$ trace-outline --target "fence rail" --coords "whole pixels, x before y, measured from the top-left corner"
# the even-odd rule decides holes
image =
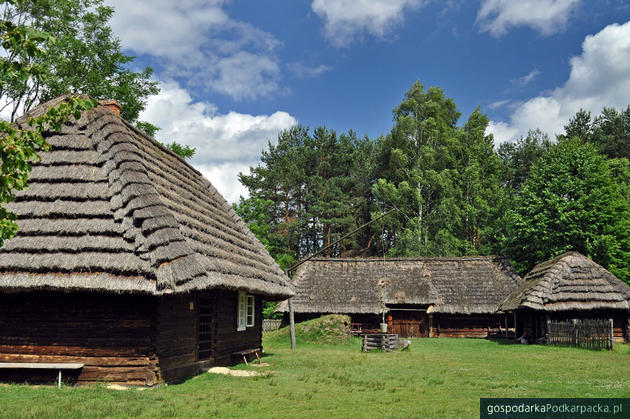
[[[262,323],[263,332],[267,332],[277,330],[281,327],[282,319],[263,319],[263,325]]]
[[[547,330],[548,332],[547,343],[551,345],[566,346],[572,346],[593,349],[613,349],[613,319],[573,319],[568,321],[547,321]]]

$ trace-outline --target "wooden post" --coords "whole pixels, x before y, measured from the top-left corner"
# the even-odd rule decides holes
[[[427,337],[431,338],[434,337],[433,317],[433,314],[429,314],[428,316],[429,326],[429,336]]]
[[[59,369],[58,374],[58,389],[62,388],[61,387],[61,383],[62,375],[61,369]]]
[[[291,345],[291,349],[294,350],[296,349],[295,322],[294,321],[294,313],[292,305],[292,298],[289,298],[288,301],[289,315],[290,329]]]
[[[516,311],[513,311],[514,324],[514,328],[515,332],[514,334],[515,342],[518,338],[517,321],[517,316]]]
[[[548,345],[551,344],[550,339],[550,332],[549,334],[550,326],[550,320],[549,316],[547,316],[546,321],[546,338],[547,342],[546,342]]]
[[[572,346],[578,347],[577,336],[577,319],[572,319]]]
[[[505,337],[507,340],[508,336],[508,319],[507,314],[504,315],[505,331]]]
[[[546,325],[545,338],[547,342],[548,344],[549,342],[549,331],[550,321],[550,317],[548,314],[546,317]]]
[[[613,351],[613,335],[614,331],[613,324],[613,318],[609,319],[609,350]]]

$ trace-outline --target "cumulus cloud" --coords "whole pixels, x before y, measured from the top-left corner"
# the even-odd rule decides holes
[[[420,0],[314,0],[311,5],[312,11],[325,21],[324,32],[327,39],[335,46],[345,46],[352,42],[356,37],[366,33],[378,37],[382,37],[389,33],[396,24],[402,22],[405,11],[422,6],[424,2]]]
[[[246,195],[246,190],[238,183],[237,175],[239,171],[247,171],[249,167],[258,164],[262,150],[267,147],[268,141],[276,142],[279,132],[297,124],[297,120],[287,112],[278,111],[270,115],[253,115],[230,112],[226,114],[219,114],[215,106],[208,103],[194,102],[186,90],[174,82],[161,83],[161,93],[150,98],[146,108],[140,116],[140,120],[148,120],[161,128],[156,135],[157,139],[164,142],[176,142],[196,147],[196,154],[190,162],[207,177],[229,202],[235,202],[240,195]]]
[[[563,30],[571,14],[579,4],[580,0],[521,0],[517,1],[509,0],[484,0],[476,16],[482,32],[488,32],[496,38],[506,34],[511,27],[528,26],[538,31],[544,35],[550,35]]]
[[[113,30],[121,39],[122,47],[136,54],[143,54],[160,58],[160,77],[165,78],[177,77],[187,80],[188,87],[209,88],[237,99],[254,99],[271,94],[278,89],[277,81],[280,71],[278,60],[273,51],[283,44],[271,35],[247,23],[232,19],[223,9],[223,0],[136,0],[128,2],[105,0],[115,11],[110,23]]]
[[[626,108],[630,102],[630,21],[622,25],[614,24],[608,26],[595,35],[588,35],[583,42],[581,54],[570,59],[571,70],[568,80],[549,94],[533,98],[517,106],[511,116],[509,122],[492,122],[488,131],[493,132],[498,142],[515,140],[518,136],[525,135],[529,129],[539,128],[551,135],[562,133],[564,125],[581,108],[589,111],[593,114],[599,114],[604,107]]]
[[[236,99],[254,99],[258,96],[265,96],[277,90],[278,88],[277,80],[279,72],[279,67],[277,62],[269,57],[264,55],[253,54],[245,51],[241,51],[231,56],[219,60],[216,66],[217,76],[211,83],[215,90],[229,95]]]

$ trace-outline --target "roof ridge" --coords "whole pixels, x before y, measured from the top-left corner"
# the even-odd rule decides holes
[[[506,256],[496,255],[487,255],[483,256],[444,256],[404,257],[388,257],[384,258],[380,257],[352,258],[313,258],[303,263],[314,262],[394,262],[407,261],[411,262],[416,261],[429,261],[433,260],[440,261],[455,261],[478,260],[499,260],[510,259]]]

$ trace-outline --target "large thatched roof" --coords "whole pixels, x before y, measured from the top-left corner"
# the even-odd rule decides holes
[[[629,310],[630,288],[604,268],[586,257],[576,252],[568,252],[536,266],[524,279],[520,287],[515,290],[501,307],[502,310],[513,310],[519,308],[527,308],[544,311],[587,310],[596,309],[618,309]]]
[[[80,120],[66,124],[60,132],[48,132],[46,137],[53,147],[52,152],[42,153],[42,161],[34,164],[27,189],[16,194],[15,202],[8,205],[8,209],[18,214],[19,233],[0,250],[0,290],[44,289],[73,290],[89,290],[159,294],[218,288],[243,290],[264,295],[270,299],[283,299],[293,294],[287,283],[288,279],[226,201],[202,175],[180,158],[103,106],[84,112]],[[32,112],[36,114],[61,101],[63,97],[45,104]]]
[[[382,309],[381,301],[388,306],[405,304],[432,306],[433,312],[452,313],[494,313],[501,302],[512,292],[520,280],[506,259],[495,257],[463,257],[459,258],[368,259],[313,259],[300,266],[293,280],[296,295],[293,300],[294,311],[298,313],[379,313]],[[282,303],[280,310],[286,311],[286,303]]]

